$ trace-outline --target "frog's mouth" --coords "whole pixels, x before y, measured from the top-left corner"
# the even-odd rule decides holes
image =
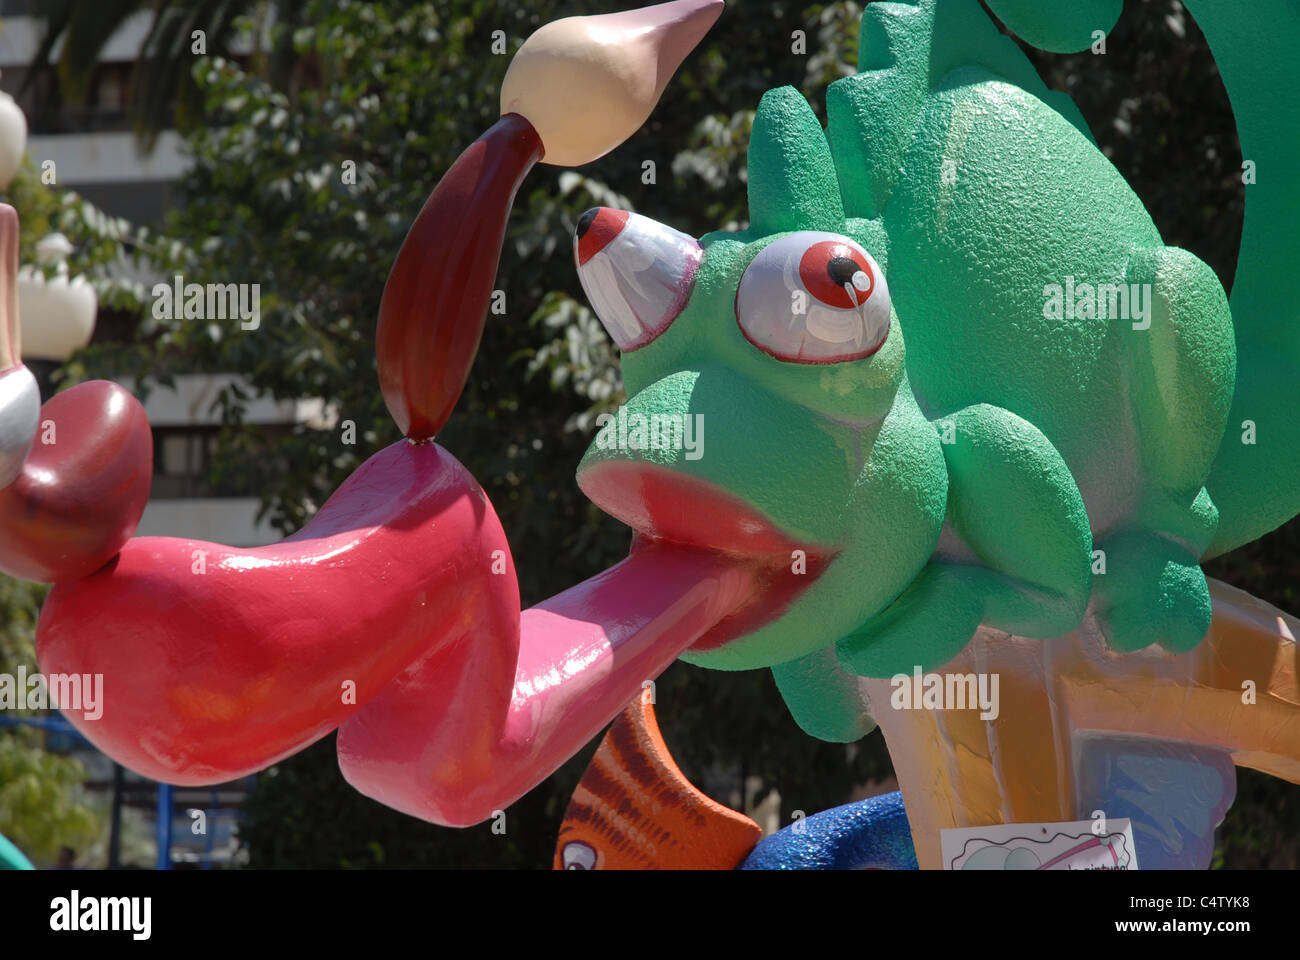
[[[689,650],[708,651],[740,638],[779,618],[827,568],[835,553],[834,549],[810,543],[780,529],[769,517],[719,485],[663,466],[637,461],[618,460],[585,464],[578,474],[578,486],[599,508],[635,530],[632,556],[656,546],[668,561],[678,551],[703,552],[734,566],[749,586],[717,623],[691,644]]]

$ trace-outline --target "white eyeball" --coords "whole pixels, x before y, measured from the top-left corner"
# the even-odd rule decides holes
[[[646,345],[662,334],[686,306],[704,252],[694,239],[641,215],[603,207],[589,210],[580,218],[573,243],[580,281],[600,321],[624,353]]]
[[[562,861],[564,870],[589,870],[594,869],[597,857],[594,849],[582,841],[572,841],[566,844],[562,852]]]
[[[736,317],[746,339],[765,352],[783,361],[819,364],[846,362],[873,355],[889,336],[890,300],[884,274],[874,259],[854,241],[841,235],[803,230],[781,238],[765,247],[747,267],[736,294]]]

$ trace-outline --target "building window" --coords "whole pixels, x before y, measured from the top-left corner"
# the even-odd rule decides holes
[[[207,479],[211,458],[217,446],[217,428],[154,428],[154,472],[152,496],[159,499],[210,496],[215,495]]]

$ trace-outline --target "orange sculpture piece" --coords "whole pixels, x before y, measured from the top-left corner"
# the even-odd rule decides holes
[[[762,836],[762,830],[754,820],[709,798],[689,781],[675,763],[662,737],[647,689],[620,714],[606,734],[568,806],[559,835],[554,863],[555,869],[736,869]]]

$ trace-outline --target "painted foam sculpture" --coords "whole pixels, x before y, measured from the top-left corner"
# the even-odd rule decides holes
[[[21,327],[18,314],[17,277],[19,230],[17,214],[12,207],[0,205],[0,488],[9,485],[20,475],[31,449],[39,421],[40,401],[39,388],[34,377],[21,362]]]
[[[622,357],[631,414],[704,417],[710,438],[706,457],[596,442],[578,470],[584,492],[640,532],[727,548],[732,541],[707,529],[682,530],[667,503],[704,485],[730,491],[828,564],[780,616],[716,649],[695,645],[684,658],[728,670],[771,666],[794,717],[813,736],[856,740],[871,702],[899,768],[923,865],[936,866],[940,828],[1010,820],[1072,820],[1121,791],[1074,781],[1080,756],[1133,757],[1134,739],[1170,737],[1187,766],[1212,771],[1225,755],[1296,781],[1300,751],[1291,620],[1253,616],[1242,597],[1206,581],[1198,560],[1252,539],[1296,513],[1300,489],[1292,462],[1299,439],[1294,422],[1281,423],[1300,345],[1276,258],[1296,255],[1294,196],[1250,194],[1243,256],[1269,235],[1271,274],[1242,263],[1231,310],[1216,276],[1190,253],[1164,246],[1144,207],[1097,148],[1069,99],[1048,90],[974,0],[875,4],[864,12],[861,73],[830,86],[826,131],[792,87],[768,92],[758,109],[749,151],[750,228],[704,236],[690,300],[658,337]],[[1289,81],[1242,77],[1256,58],[1224,4],[1189,4],[1211,40],[1234,98],[1246,156],[1268,156],[1295,168],[1299,112]],[[937,668],[991,671],[998,663],[1017,698],[1002,722],[891,709],[887,676]],[[991,4],[1025,39],[1053,50],[1084,50],[1121,12],[1112,4]],[[1202,640],[1223,637],[1245,650],[1247,623],[1259,631],[1251,676],[1207,677]],[[1220,776],[1215,805],[1179,818],[1171,845],[1202,850],[1232,793]],[[1231,726],[1212,732],[1182,713],[1189,700],[1240,710],[1247,678],[1267,694]],[[1188,791],[1185,778],[1153,786],[1136,821],[1154,829]],[[1153,678],[1150,712],[1113,693],[1126,673]],[[1108,704],[1085,720],[1060,708],[1076,683]],[[1270,29],[1300,36],[1300,9],[1270,5]],[[1241,428],[1270,417],[1268,449],[1238,441]],[[978,628],[1006,657],[968,655]],[[955,766],[944,790],[930,779],[945,763]],[[978,743],[1013,735],[1015,750]],[[624,271],[640,278],[646,269],[628,255]],[[1148,300],[1118,309],[1135,289]]]
[[[1216,276],[1191,253],[1166,246],[1140,201],[1098,149],[1069,98],[1049,90],[976,0],[871,3],[863,14],[859,72],[830,85],[826,130],[792,87],[766,93],[755,118],[748,159],[749,227],[695,239],[636,215],[602,209],[583,216],[574,245],[579,277],[623,354],[628,404],[598,435],[577,470],[582,491],[637,533],[629,559],[522,615],[504,537],[481,490],[448,452],[431,443],[463,387],[482,329],[506,216],[523,176],[535,162],[583,163],[612,149],[642,122],[673,70],[720,12],[721,0],[680,0],[653,8],[546,27],[520,49],[502,94],[502,120],[455,163],[417,218],[387,281],[377,340],[381,390],[408,440],[375,454],[296,538],[257,551],[146,537],[106,554],[137,505],[121,483],[94,536],[41,522],[0,550],[0,568],[58,579],[37,629],[43,670],[104,673],[110,704],[95,724],[69,718],[94,742],[144,774],[178,783],[218,782],[273,762],[338,727],[341,768],[358,790],[439,824],[475,823],[525,792],[593,736],[674,657],[721,669],[771,668],[796,721],[814,737],[851,742],[879,722],[893,751],[921,866],[937,864],[939,828],[1015,819],[1075,819],[1081,805],[1125,788],[1073,778],[1098,748],[1133,754],[1132,737],[1186,744],[1176,762],[1218,768],[1224,757],[1300,781],[1300,713],[1292,619],[1206,580],[1199,560],[1256,538],[1300,511],[1300,423],[1292,413],[1300,345],[1290,287],[1300,195],[1281,171],[1249,188],[1242,253],[1230,305]],[[1290,0],[1260,0],[1246,19],[1220,0],[1188,0],[1226,78],[1245,155],[1272,172],[1300,166],[1300,98],[1283,66],[1300,38],[1300,9]],[[920,669],[991,668],[1005,671],[1000,718],[888,709],[888,676]],[[989,0],[989,9],[1028,42],[1051,50],[1082,50],[1117,20],[1121,3]],[[0,461],[21,462],[33,436],[29,406],[0,407]],[[707,424],[706,448],[647,442],[644,423]],[[42,539],[75,546],[83,566],[48,564]],[[24,493],[0,520],[21,527],[30,498]],[[1245,679],[1260,691],[1252,708],[1240,702]]]

